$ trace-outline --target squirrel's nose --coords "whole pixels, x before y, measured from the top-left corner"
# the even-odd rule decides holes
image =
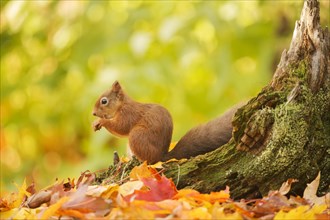
[[[94,111],[92,112],[93,116],[96,116],[96,112]]]

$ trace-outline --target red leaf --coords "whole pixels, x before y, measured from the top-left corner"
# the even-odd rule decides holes
[[[127,201],[137,200],[154,201],[161,201],[166,199],[170,199],[177,194],[177,190],[174,184],[171,179],[169,179],[164,176],[160,176],[159,178],[141,178],[141,180],[144,184],[145,186],[149,188],[149,190],[135,190],[133,194],[123,197]]]

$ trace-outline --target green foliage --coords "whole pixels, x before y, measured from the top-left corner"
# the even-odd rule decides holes
[[[255,95],[269,80],[283,48],[287,47],[295,19],[299,16],[300,2],[284,2],[279,3],[259,1],[216,1],[188,2],[164,1],[158,2],[138,1],[1,1],[1,172],[1,186],[7,187],[13,180],[19,182],[24,176],[31,175],[42,185],[57,177],[61,178],[78,173],[87,169],[94,170],[104,168],[111,163],[113,150],[118,150],[121,155],[125,153],[126,140],[115,138],[104,131],[93,133],[90,125],[94,119],[91,114],[94,103],[101,92],[109,87],[117,78],[129,94],[138,101],[160,103],[169,109],[173,116],[175,126],[173,142],[178,140],[186,130],[219,114],[232,104]]]

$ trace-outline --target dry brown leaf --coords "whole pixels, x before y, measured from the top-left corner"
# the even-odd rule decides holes
[[[285,181],[282,185],[279,190],[279,193],[280,191],[281,195],[285,195],[290,191],[291,187],[292,184],[296,182],[298,182],[298,180],[297,179],[293,179],[292,178],[288,179],[286,182]]]

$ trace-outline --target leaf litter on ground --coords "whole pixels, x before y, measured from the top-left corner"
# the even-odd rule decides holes
[[[204,194],[192,189],[184,189],[178,190],[172,180],[159,173],[154,166],[149,166],[144,163],[133,168],[126,182],[122,183],[109,183],[98,185],[91,185],[95,175],[88,171],[81,174],[77,181],[70,179],[66,183],[57,181],[52,185],[36,192],[33,184],[27,186],[25,179],[16,193],[12,193],[0,199],[0,219],[7,219],[124,219],[224,219],[329,219],[329,193],[321,197],[317,197],[316,193],[319,183],[320,175],[306,187],[303,198],[291,196],[284,196],[290,191],[291,187],[298,180],[290,179],[277,191],[270,191],[268,195],[260,199],[235,201],[230,198],[230,190],[228,186],[224,190]]]

